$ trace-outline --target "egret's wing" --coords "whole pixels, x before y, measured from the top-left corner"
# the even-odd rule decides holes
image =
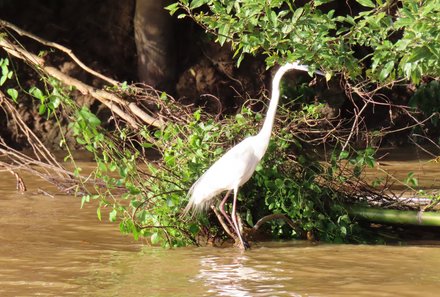
[[[203,209],[210,200],[224,191],[237,188],[246,182],[252,175],[259,160],[255,155],[252,143],[252,138],[247,138],[229,150],[208,169],[194,184],[189,191],[190,199],[188,204],[183,213],[188,213],[192,208],[196,211]]]

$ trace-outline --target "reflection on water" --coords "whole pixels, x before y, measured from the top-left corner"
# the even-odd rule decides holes
[[[60,195],[52,197],[35,194],[40,181],[24,176],[29,190],[25,195],[15,192],[15,179],[8,173],[0,173],[0,296],[191,296],[438,296],[440,285],[440,248],[433,246],[405,246],[326,245],[301,242],[278,242],[254,244],[250,251],[244,252],[231,248],[184,248],[169,250],[158,248],[142,248],[141,244],[120,234],[116,225],[97,221],[95,207],[90,205],[81,210],[79,199]],[[437,181],[439,174],[432,174],[432,180]]]
[[[282,276],[276,277],[272,272],[274,271],[282,273],[283,269],[282,266],[276,266],[282,262],[277,261],[268,266],[266,262],[254,263],[253,258],[244,253],[240,254],[236,254],[237,251],[231,251],[229,248],[226,252],[232,252],[233,256],[216,255],[200,256],[200,269],[196,278],[203,281],[208,288],[207,292],[215,296],[275,296],[279,294],[288,294],[283,283],[287,283],[293,279],[289,276]]]

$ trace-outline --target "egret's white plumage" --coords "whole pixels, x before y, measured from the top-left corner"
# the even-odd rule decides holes
[[[192,210],[196,213],[203,209],[207,208],[210,200],[225,191],[239,187],[248,181],[252,175],[257,165],[261,158],[256,153],[254,149],[254,143],[258,141],[258,137],[252,136],[245,139],[229,150],[208,169],[193,185],[189,191],[190,200],[184,211],[185,214]]]
[[[190,189],[188,194],[190,197],[188,204],[182,213],[185,215],[192,211],[195,213],[205,208],[218,195],[223,192],[228,191],[221,204],[223,205],[232,189],[234,192],[233,208],[231,216],[232,220],[226,215],[224,209],[220,209],[230,224],[232,224],[240,240],[241,246],[244,250],[245,246],[238,227],[235,211],[236,207],[237,192],[240,186],[247,182],[253,174],[257,165],[264,155],[267,149],[269,142],[280,94],[279,86],[282,76],[288,71],[294,69],[308,71],[308,67],[295,62],[285,64],[279,68],[274,77],[272,84],[272,92],[271,99],[265,120],[262,128],[258,134],[245,139],[230,149],[207,170],[193,185]],[[316,73],[322,74],[320,71]]]

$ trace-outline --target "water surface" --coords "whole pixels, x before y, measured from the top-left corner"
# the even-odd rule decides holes
[[[184,248],[169,250],[147,247],[119,233],[117,225],[108,223],[104,212],[102,222],[98,221],[95,207],[91,204],[80,210],[80,199],[62,195],[47,196],[38,193],[38,186],[50,192],[57,193],[38,179],[22,174],[29,189],[25,194],[15,192],[15,180],[9,172],[0,172],[0,296],[257,296],[440,296],[440,248],[434,245],[382,246],[314,244],[305,242],[275,242],[254,244],[250,251],[244,252],[231,248]],[[437,182],[437,175],[431,174],[431,182]]]

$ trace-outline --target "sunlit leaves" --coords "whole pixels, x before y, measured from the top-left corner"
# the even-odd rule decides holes
[[[372,0],[356,0],[357,2],[363,6],[371,8],[374,8],[375,6],[375,5]]]
[[[180,6],[178,2],[174,3],[173,3],[165,7],[166,11],[167,9],[171,15],[174,15],[179,8]]]
[[[116,221],[117,215],[117,210],[114,208],[109,214],[109,221],[114,222]]]
[[[225,23],[227,24],[221,25],[218,29],[218,42],[222,45],[228,40],[229,36],[229,31],[231,27],[232,26],[228,23]]]
[[[10,96],[13,101],[17,103],[18,93],[18,91],[16,89],[10,88],[7,91],[8,95]]]
[[[388,61],[384,66],[380,72],[379,76],[379,80],[384,81],[390,74],[394,67],[394,61]]]
[[[6,58],[1,58],[0,61],[1,73],[0,82],[0,86],[1,86],[5,83],[7,79],[11,79],[13,75],[13,71],[11,70],[9,70],[9,60]]]
[[[212,1],[204,0],[194,0],[190,1],[190,9],[194,9],[198,8],[203,5],[209,2],[210,2]]]
[[[418,185],[418,179],[415,177],[414,172],[409,172],[407,176],[404,181],[405,183],[406,184],[413,187],[417,187]]]
[[[326,70],[328,80],[336,72],[345,72],[346,76],[354,80],[367,78],[373,83],[386,83],[403,77],[415,83],[419,83],[424,75],[440,76],[440,0],[421,2],[414,0],[403,1],[401,6],[394,10],[389,10],[389,1],[375,0],[356,0],[362,8],[358,14],[334,16],[335,10],[324,13],[320,10],[320,6],[331,1],[325,0],[312,1],[300,6],[284,0],[270,1],[242,0],[244,1],[180,1],[179,5],[186,7],[192,18],[217,35],[217,41],[222,45],[231,44],[238,66],[247,53],[253,55],[263,52],[267,57],[266,64],[270,66],[290,60],[298,60]],[[361,47],[372,50],[364,57],[355,54],[355,50]],[[371,69],[361,69],[369,64],[363,64],[358,60],[373,59]],[[201,11],[192,9],[204,5],[205,9]],[[179,6],[173,5],[169,9],[173,11]]]

